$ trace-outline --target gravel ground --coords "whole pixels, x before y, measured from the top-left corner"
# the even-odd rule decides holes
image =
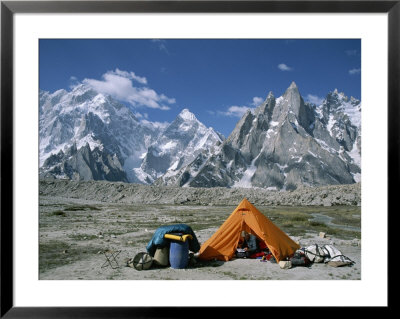
[[[39,208],[40,238],[40,261],[39,278],[47,280],[51,279],[68,280],[361,280],[361,246],[360,239],[327,234],[325,239],[320,237],[318,231],[310,232],[306,230],[288,235],[303,247],[313,244],[332,244],[353,261],[355,265],[335,268],[325,264],[313,264],[309,267],[297,267],[289,269],[281,269],[278,264],[254,259],[236,259],[226,262],[215,261],[205,262],[198,261],[184,269],[154,266],[147,270],[139,271],[126,265],[126,260],[145,250],[146,245],[159,225],[183,222],[193,227],[200,244],[207,240],[230,214],[242,198],[239,190],[214,190],[208,201],[216,206],[200,205],[207,193],[189,189],[178,189],[166,205],[166,194],[173,194],[172,190],[160,191],[158,201],[154,200],[152,205],[145,204],[155,196],[155,192],[144,195],[143,190],[148,190],[153,188],[129,184],[101,182],[87,182],[41,181],[40,186]],[[301,190],[316,202],[316,198],[334,198],[343,204],[344,197],[332,195],[335,191],[339,193],[346,193],[346,187],[326,187],[318,190]],[[117,260],[120,267],[114,269],[110,266],[102,267],[106,261],[103,250],[120,250]],[[263,192],[251,195],[256,206],[262,201],[269,203],[272,197],[262,199]],[[300,192],[291,192],[293,201],[283,195],[281,201],[296,203],[308,201],[296,198]],[[199,202],[195,206],[191,200],[183,205],[175,204],[183,197],[192,198],[195,193]],[[359,185],[349,185],[357,191],[352,193],[348,192],[348,198],[358,198]],[[230,194],[236,194],[229,205],[223,205]],[[321,195],[323,191],[334,190],[327,196]],[[331,205],[321,206],[321,212]],[[282,193],[270,192],[275,197]],[[362,218],[359,213],[353,218]],[[119,193],[120,200],[115,193]]]
[[[355,265],[335,268],[322,263],[315,263],[308,267],[296,267],[289,269],[281,269],[277,263],[263,262],[257,259],[236,259],[226,262],[217,261],[199,262],[184,269],[174,269],[170,267],[160,267],[154,266],[147,270],[140,271],[124,265],[123,259],[133,257],[137,252],[145,250],[135,249],[124,249],[117,259],[121,267],[115,270],[110,267],[101,268],[106,258],[101,254],[95,255],[77,262],[49,270],[40,275],[40,279],[62,279],[107,280],[111,279],[116,280],[336,280],[361,280],[361,249],[357,242],[331,239],[324,239],[314,236],[305,240],[300,239],[300,243],[303,247],[313,243],[328,244],[335,242],[334,246],[340,250],[346,256],[355,261]],[[201,235],[207,235],[204,231]],[[292,238],[297,240],[300,238]]]

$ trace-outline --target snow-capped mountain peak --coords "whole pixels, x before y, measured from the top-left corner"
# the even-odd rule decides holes
[[[140,166],[139,156],[144,153],[161,131],[156,126],[142,125],[128,107],[109,96],[98,92],[87,86],[83,84],[74,87],[71,91],[59,90],[53,93],[40,91],[40,101],[39,105],[40,115],[39,131],[40,141],[40,157],[41,175],[47,177],[62,176],[66,178],[81,179],[107,179],[129,181],[135,181],[134,176],[130,173],[135,165]],[[77,151],[69,155],[59,153],[63,150],[73,149],[76,142]],[[52,156],[52,161],[46,161]],[[55,158],[59,158],[56,164]]]
[[[151,183],[165,174],[170,179],[176,175],[182,167],[188,165],[199,153],[210,153],[216,145],[222,142],[223,136],[210,127],[208,128],[202,123],[186,108],[181,111],[173,122],[164,130],[160,136],[149,148],[139,169],[134,170],[143,183]]]
[[[190,110],[186,108],[182,110],[178,116],[184,120],[191,121],[197,121],[197,119],[195,115],[189,111]]]

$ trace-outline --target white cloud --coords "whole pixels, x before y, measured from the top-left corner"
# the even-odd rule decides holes
[[[138,76],[133,72],[122,71],[118,69],[114,71],[109,71],[102,76],[102,80],[90,79],[84,79],[83,83],[90,86],[97,91],[101,93],[108,94],[119,100],[127,102],[134,107],[138,107],[142,106],[155,109],[168,110],[171,108],[165,104],[174,104],[176,99],[167,97],[163,94],[159,94],[154,90],[148,87],[138,87],[134,86],[132,80],[143,84],[147,84],[146,78]]]
[[[218,113],[225,116],[238,117],[240,118],[241,117],[248,111],[246,110],[252,110],[252,109],[246,106],[230,106],[226,112],[219,111]]]
[[[224,116],[235,117],[241,118],[239,117],[241,117],[249,110],[253,112],[255,108],[259,106],[263,101],[264,103],[264,99],[260,97],[253,97],[252,101],[249,105],[255,106],[253,108],[248,106],[236,106],[236,105],[228,107],[227,111],[217,111],[216,114]],[[207,111],[209,114],[213,115],[216,113],[213,111]]]
[[[324,100],[324,98],[319,97],[315,95],[309,94],[306,96],[306,100],[309,102],[314,104],[318,106],[322,104]]]
[[[148,113],[144,113],[136,112],[134,113],[135,117],[137,117],[138,119],[145,118],[143,119],[148,119]]]
[[[354,68],[350,70],[349,69],[349,74],[352,75],[361,73],[361,68]]]
[[[162,101],[166,101],[167,103],[172,104],[176,103],[176,99],[174,98],[169,98],[163,94],[162,95],[161,93],[160,98]]]
[[[107,72],[110,73],[118,75],[129,79],[134,80],[142,84],[147,84],[147,78],[138,76],[133,72],[122,71],[117,68],[115,71],[111,71]]]
[[[286,65],[287,64],[282,63],[278,65],[278,68],[282,71],[289,71],[293,70],[293,68]]]
[[[71,76],[70,79],[70,83],[69,88],[72,89],[78,84],[79,84],[77,77],[73,76]]]
[[[256,107],[260,105],[264,100],[263,98],[259,97],[253,97],[253,100],[252,105]]]

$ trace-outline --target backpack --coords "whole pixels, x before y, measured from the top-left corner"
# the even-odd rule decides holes
[[[292,261],[292,266],[307,266],[311,264],[311,263],[310,259],[306,256],[305,249],[303,248],[299,249],[298,249],[293,255],[290,260]]]

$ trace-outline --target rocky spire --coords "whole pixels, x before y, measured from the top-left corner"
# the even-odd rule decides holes
[[[261,114],[266,115],[268,115],[268,119],[270,120],[273,110],[275,106],[275,101],[276,103],[275,97],[272,91],[270,91],[267,96],[267,97],[263,103],[258,107],[256,109],[254,113],[257,116]]]
[[[274,109],[272,115],[272,119],[277,122],[282,122],[285,117],[290,113],[292,113],[297,116],[298,116],[300,112],[301,106],[304,102],[300,94],[297,86],[295,82],[292,82],[290,86],[286,90],[280,99],[278,105]]]
[[[297,89],[298,91],[298,88],[295,82],[293,80],[291,84],[289,87],[289,89]]]

